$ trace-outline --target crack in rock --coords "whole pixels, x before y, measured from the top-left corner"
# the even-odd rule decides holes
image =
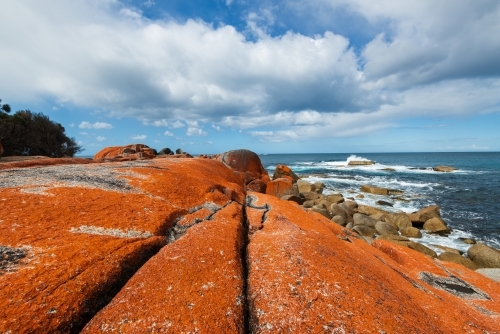
[[[204,209],[208,210],[209,214],[202,218],[195,218],[188,224],[179,225],[177,224],[185,218],[185,215],[177,218],[174,223],[173,227],[168,230],[166,236],[169,245],[174,242],[185,234],[189,228],[204,221],[208,221],[212,220],[214,215],[219,211],[225,208],[234,201],[230,200],[222,206],[218,206],[218,205],[212,202],[206,202],[198,206],[193,207],[188,210],[188,214],[192,214]]]
[[[435,288],[446,291],[458,297],[467,299],[471,299],[492,300],[488,295],[477,288],[473,286],[467,282],[460,279],[454,276],[446,277],[438,276],[431,273],[426,272],[422,272],[418,275],[420,279]]]
[[[259,210],[263,210],[264,212],[262,216],[261,224],[263,225],[266,221],[268,212],[271,210],[271,206],[268,204],[267,203],[262,206],[259,206],[254,203],[258,200],[256,196],[252,195],[248,195],[246,198],[246,205],[251,208]]]

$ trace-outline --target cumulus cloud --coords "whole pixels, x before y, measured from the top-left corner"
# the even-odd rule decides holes
[[[106,138],[102,136],[98,136],[96,139],[101,142],[104,141],[106,141]]]
[[[203,136],[207,134],[203,129],[199,126],[198,121],[186,121],[186,122],[188,126],[186,133],[187,136]]]
[[[476,1],[469,0],[457,1],[410,0],[399,3],[389,0],[312,0],[307,2],[291,0],[272,7],[260,2],[243,15],[248,31],[237,31],[235,27],[190,20],[185,22],[146,19],[141,11],[118,1],[80,1],[49,4],[33,1],[11,1],[0,11],[0,38],[2,45],[0,68],[4,77],[14,79],[0,81],[0,91],[14,99],[31,100],[52,95],[58,105],[66,103],[102,110],[112,117],[135,117],[147,125],[172,129],[186,127],[187,136],[206,135],[204,124],[219,132],[221,126],[240,129],[261,140],[276,141],[316,138],[321,135],[330,137],[372,133],[396,126],[404,117],[465,115],[496,112],[500,101],[500,63],[497,58],[500,47],[500,3],[494,0]],[[335,12],[349,13],[378,32],[356,51],[348,37],[323,29],[320,33],[307,35],[290,31],[279,35],[272,35],[271,30],[282,22],[277,9],[285,6],[299,17],[304,11],[326,17]],[[82,122],[80,129],[111,129],[111,124]],[[148,0],[142,6],[154,6],[154,1]],[[32,38],[18,38],[25,35],[30,30]]]
[[[165,131],[164,134],[166,136],[174,136],[174,134],[173,133],[169,131]]]
[[[134,140],[145,140],[147,137],[147,135],[137,135],[135,136],[131,136],[130,138]]]
[[[113,127],[112,125],[107,123],[101,122],[89,123],[91,122],[82,121],[78,127],[82,129],[112,129]]]

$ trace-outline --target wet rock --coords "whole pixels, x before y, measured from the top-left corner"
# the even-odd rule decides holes
[[[438,257],[439,260],[455,263],[460,264],[472,270],[475,270],[480,268],[478,265],[469,259],[461,255],[455,253],[449,252],[442,252]]]
[[[362,194],[359,194],[355,197],[361,199],[365,198],[366,197]]]
[[[349,166],[369,165],[372,165],[376,163],[374,161],[366,160],[350,160],[348,163]]]
[[[500,251],[496,249],[481,243],[477,243],[469,248],[467,254],[469,258],[481,267],[486,268],[500,268]]]
[[[449,233],[451,230],[447,225],[441,218],[436,217],[428,220],[424,223],[423,228],[425,230],[432,233]]]
[[[478,242],[475,239],[471,238],[458,238],[462,241],[467,244],[475,244]]]
[[[422,234],[419,229],[418,229],[414,227],[406,227],[400,230],[401,235],[406,237],[413,238],[422,238]]]
[[[423,224],[430,219],[435,218],[440,218],[440,211],[439,206],[435,205],[432,205],[415,212],[409,214],[409,217],[413,224],[414,223],[419,224]]]
[[[455,170],[456,170],[456,168],[449,166],[435,166],[437,167],[433,167],[434,172],[435,171],[442,172],[451,172]]]
[[[399,195],[404,193],[404,191],[394,189],[378,187],[367,185],[362,185],[361,190],[363,192],[379,195],[383,195],[385,196],[392,195]]]
[[[379,205],[384,206],[388,206],[393,207],[394,204],[393,203],[381,200],[378,200],[376,203]]]

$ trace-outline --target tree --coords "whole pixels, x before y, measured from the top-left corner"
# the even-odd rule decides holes
[[[52,157],[56,157],[73,156],[77,153],[84,150],[76,143],[74,138],[70,138],[66,136],[64,127],[60,124],[52,121],[46,116],[41,113],[33,113],[29,110],[24,110],[18,111],[13,115],[9,115],[10,109],[9,105],[2,105],[0,112],[0,139],[2,142],[4,150],[4,156],[10,156],[14,155],[29,156],[40,155]]]

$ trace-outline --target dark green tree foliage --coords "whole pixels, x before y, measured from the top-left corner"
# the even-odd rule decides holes
[[[56,157],[73,156],[84,149],[77,145],[74,138],[68,138],[65,134],[65,129],[61,124],[53,122],[46,116],[41,113],[33,113],[28,110],[17,111],[14,115],[9,115],[10,109],[8,105],[2,105],[0,112],[0,140],[2,141],[4,152],[3,156],[12,156],[16,155],[25,156],[44,155],[42,156]],[[7,106],[7,109],[3,108]]]

